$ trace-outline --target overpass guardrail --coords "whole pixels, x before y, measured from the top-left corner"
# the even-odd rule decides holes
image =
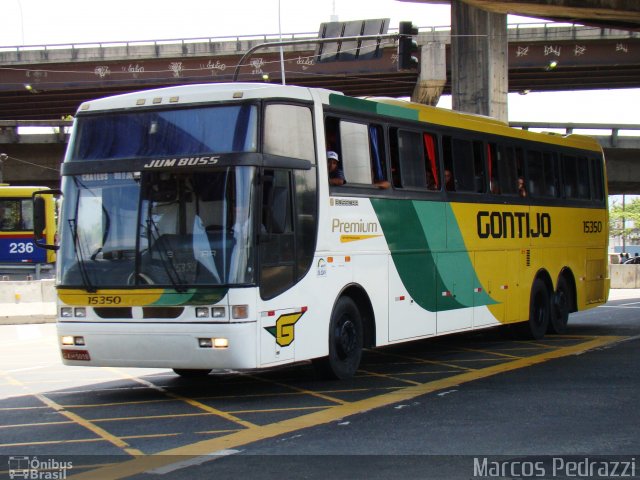
[[[235,43],[235,52],[245,51],[247,42],[258,43],[317,38],[319,32],[299,32],[295,33],[222,36],[145,40],[94,42],[71,42],[67,43],[0,46],[0,63],[27,61],[31,58],[30,53],[38,51],[40,61],[48,59],[51,52],[53,56],[52,60],[59,61],[60,50],[70,50],[68,57],[72,60],[82,58],[81,51],[89,49],[96,49],[100,52],[96,57],[101,58],[111,57],[107,51],[116,50],[127,56],[132,55],[144,48],[144,55],[150,55],[159,58],[167,54],[175,56],[177,49],[186,55],[194,53],[193,44],[202,44]],[[605,38],[610,39],[640,38],[640,32],[597,27],[590,27],[575,23],[537,22],[508,24],[509,41],[581,40]],[[450,43],[451,28],[448,24],[444,26],[426,26],[418,27],[418,35],[419,43],[434,41]],[[389,28],[389,32],[396,32],[399,28]]]

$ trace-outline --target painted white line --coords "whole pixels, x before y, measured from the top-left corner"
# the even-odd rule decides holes
[[[168,474],[184,468],[200,465],[207,462],[235,454],[240,452],[240,450],[230,449],[225,450],[220,450],[207,454],[171,464],[148,471],[143,473],[162,475]]]

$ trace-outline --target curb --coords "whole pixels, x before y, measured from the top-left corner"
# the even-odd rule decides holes
[[[7,325],[30,324],[56,323],[56,315],[24,315],[20,316],[16,315],[17,316],[0,317],[0,325]]]

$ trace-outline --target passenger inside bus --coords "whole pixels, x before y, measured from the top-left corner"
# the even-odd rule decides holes
[[[525,186],[525,182],[523,177],[518,177],[518,191],[520,196],[522,197],[526,197],[527,195],[526,187]]]
[[[330,185],[337,185],[335,186],[344,185],[346,181],[343,170],[339,165],[339,159],[338,154],[334,151],[327,151],[327,157],[329,177],[329,181]]]
[[[447,191],[454,191],[455,189],[455,184],[452,173],[449,169],[445,169],[444,172],[445,187]]]

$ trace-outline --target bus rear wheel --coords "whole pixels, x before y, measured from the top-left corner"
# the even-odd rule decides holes
[[[519,334],[524,338],[530,338],[538,340],[543,338],[549,327],[551,315],[551,304],[549,291],[544,281],[540,278],[536,278],[532,286],[530,300],[529,320],[520,325]]]
[[[315,361],[316,367],[323,376],[335,379],[347,379],[353,377],[359,366],[362,354],[363,342],[363,331],[362,320],[359,309],[353,300],[348,297],[341,297],[336,304],[331,317],[329,332],[329,356]]]
[[[572,303],[572,295],[568,283],[564,277],[560,277],[553,298],[553,305],[551,319],[549,325],[549,333],[560,334],[565,332],[567,328],[569,314]]]
[[[199,378],[207,376],[212,370],[210,369],[173,369],[174,373],[182,377],[187,378]]]

